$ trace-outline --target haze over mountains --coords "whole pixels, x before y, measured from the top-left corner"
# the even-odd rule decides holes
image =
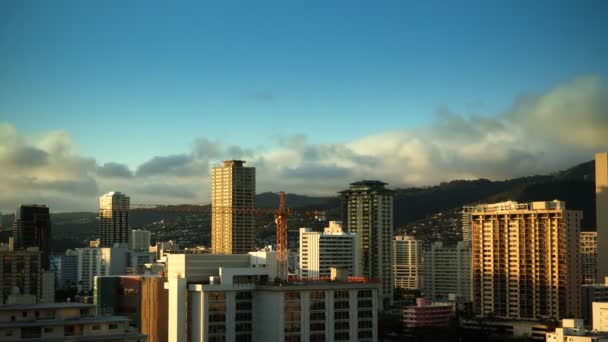
[[[560,199],[566,202],[569,209],[583,210],[584,214],[582,225],[583,230],[595,230],[594,161],[593,160],[550,175],[538,175],[501,181],[491,181],[486,179],[470,180],[456,180],[429,187],[415,187],[395,190],[395,231],[402,231],[406,225],[429,217],[434,214],[448,211],[454,216],[454,210],[466,204],[495,202],[509,200],[524,201]],[[164,239],[173,237],[185,239],[186,244],[208,244],[210,217],[208,213],[183,214],[172,212],[157,212],[133,210],[131,216],[131,228],[142,228],[152,230],[155,238]],[[54,243],[55,251],[60,252],[66,248],[82,246],[88,239],[97,236],[97,224],[96,213],[82,212],[52,214]],[[329,219],[340,219],[341,213],[339,197],[319,197],[287,194],[288,207],[296,208],[325,210]],[[278,194],[266,192],[256,195],[257,207],[274,207],[278,205]],[[261,232],[266,235],[273,234],[271,217],[267,218],[262,217],[257,220]],[[1,216],[2,227],[10,228],[13,218],[12,213]],[[0,235],[4,242],[8,239],[10,229],[5,229]],[[297,229],[296,224],[304,224],[305,222],[292,222],[290,229]]]

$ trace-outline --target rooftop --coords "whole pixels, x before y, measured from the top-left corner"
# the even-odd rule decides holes
[[[88,304],[73,302],[66,302],[64,303],[57,303],[35,304],[14,304],[0,305],[0,311],[8,311],[17,310],[19,311],[30,310],[59,309],[66,308],[76,308],[80,309],[85,308],[95,308],[95,304]]]

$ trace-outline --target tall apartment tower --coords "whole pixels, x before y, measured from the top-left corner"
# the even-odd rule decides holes
[[[245,254],[255,250],[255,220],[253,212],[247,213],[233,211],[238,208],[251,209],[255,208],[256,183],[254,167],[244,167],[244,161],[236,160],[224,161],[223,166],[213,167],[212,173],[212,254]]]
[[[50,270],[51,236],[51,221],[48,207],[44,205],[34,205],[21,205],[16,209],[12,233],[14,250],[24,250],[31,247],[37,247],[41,253],[40,260],[42,270]]]
[[[472,268],[473,274],[473,301],[475,313],[484,316],[494,315],[495,317],[509,319],[557,319],[580,316],[580,294],[581,272],[579,245],[580,224],[583,212],[567,210],[563,201],[525,203],[520,209],[508,210],[481,208],[473,212]]]
[[[597,263],[597,232],[580,232],[580,251],[582,270],[582,284],[593,284],[597,283],[598,264]]]
[[[386,183],[373,180],[364,180],[350,184],[350,189],[339,192],[343,203],[342,213],[345,231],[356,234],[358,239],[359,275],[380,280],[382,284],[380,295],[388,302],[392,301],[393,293],[392,264],[393,216],[393,205],[394,191],[385,188]]]
[[[330,221],[329,227],[325,228],[323,233],[313,231],[309,228],[300,228],[300,246],[299,250],[300,260],[300,276],[305,278],[331,277],[330,268],[333,267],[346,269],[349,276],[357,276],[357,234],[345,233],[340,222]]]
[[[100,221],[99,230],[100,247],[113,247],[116,243],[129,245],[129,220],[130,198],[124,194],[117,192],[110,192],[100,197],[99,221]]]
[[[462,241],[470,241],[471,239],[472,212],[475,207],[476,206],[469,205],[467,206],[463,206],[461,213],[461,225],[462,237]]]
[[[151,232],[146,230],[137,229],[133,229],[131,232],[130,245],[130,249],[134,251],[148,251],[150,246]]]
[[[423,250],[423,291],[425,296],[433,301],[445,301],[449,300],[451,295],[455,295],[456,297],[465,301],[471,301],[471,245],[469,241],[460,241],[454,246],[444,246],[442,242],[435,242],[427,249]]]
[[[422,271],[422,242],[416,239],[412,236],[402,235],[404,236],[396,236],[393,241],[393,275],[394,287],[412,290],[421,289]]]
[[[595,174],[596,196],[596,220],[598,264],[598,283],[603,283],[604,277],[608,276],[608,152],[604,152],[595,154]]]

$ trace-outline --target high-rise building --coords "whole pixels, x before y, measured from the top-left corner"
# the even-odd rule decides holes
[[[598,278],[598,282],[602,282],[604,277],[608,276],[608,152],[598,153],[595,156],[595,168],[596,202],[596,228],[597,234]]]
[[[481,208],[473,211],[472,258],[473,282],[473,300],[475,313],[484,316],[492,315],[498,318],[513,319],[559,319],[572,316],[578,317],[580,313],[580,293],[581,273],[579,247],[580,224],[583,212],[567,210],[564,201],[522,203],[521,209],[509,210]]]
[[[151,232],[146,230],[137,229],[133,229],[131,232],[130,246],[131,250],[136,251],[148,251],[150,246]]]
[[[14,250],[23,250],[32,247],[37,247],[41,253],[41,268],[45,270],[50,270],[51,236],[51,221],[48,207],[44,205],[34,205],[21,205],[16,209],[12,233]]]
[[[350,184],[350,189],[340,192],[343,204],[342,214],[345,231],[356,234],[358,246],[357,251],[359,258],[358,269],[358,275],[380,280],[382,284],[380,295],[388,302],[392,301],[393,293],[392,266],[393,213],[393,203],[394,191],[385,188],[386,183],[378,181],[364,180]]]
[[[346,269],[349,275],[353,276],[357,275],[357,240],[355,234],[345,233],[342,229],[341,222],[329,221],[329,227],[325,228],[323,233],[313,231],[309,228],[300,228],[300,245],[299,249],[300,259],[300,277],[307,278],[330,277],[330,267],[342,268]]]
[[[427,249],[423,250],[423,292],[426,297],[433,301],[448,301],[453,294],[458,300],[467,301],[471,301],[471,246],[469,241],[460,241],[454,246],[444,246],[442,242],[435,242]]]
[[[422,241],[416,240],[413,236],[401,235],[395,237],[393,241],[393,273],[394,287],[397,287],[410,290],[421,289],[422,271]]]
[[[99,230],[100,247],[113,247],[116,243],[129,245],[129,220],[130,198],[119,192],[110,192],[100,197],[99,221],[100,221]]]
[[[78,279],[78,253],[74,250],[67,250],[64,255],[54,256],[54,270],[56,273],[56,278],[57,288],[62,289],[73,287],[77,287],[76,286]]]
[[[469,205],[467,206],[463,206],[461,214],[461,222],[462,240],[465,241],[470,241],[471,239],[472,212],[475,207],[476,206]]]
[[[8,297],[16,287],[21,295],[28,295],[33,297],[35,301],[39,301],[42,295],[41,278],[42,277],[40,264],[41,254],[39,250],[35,247],[31,247],[26,250],[0,250],[0,304],[6,304]]]
[[[224,161],[223,166],[213,167],[212,172],[212,254],[244,254],[255,250],[255,221],[253,212],[238,212],[234,209],[251,209],[255,207],[256,184],[255,167],[244,167],[244,161],[236,160]]]
[[[85,248],[77,248],[76,251],[78,254],[77,274],[78,278],[78,288],[79,292],[89,292],[93,290],[94,286],[94,277],[99,276],[122,275],[126,274],[128,263],[129,265],[129,253],[128,248],[124,247],[107,248],[87,247]]]
[[[597,232],[580,232],[580,251],[582,270],[582,284],[593,284],[597,282],[597,272],[598,274],[597,266]]]

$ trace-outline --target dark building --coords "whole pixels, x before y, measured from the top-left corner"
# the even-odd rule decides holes
[[[99,222],[99,229],[100,247],[113,247],[117,244],[128,245],[130,232],[129,223],[129,218],[130,198],[124,194],[117,192],[110,192],[100,197]]]
[[[50,270],[51,236],[51,223],[49,209],[46,205],[22,205],[16,209],[12,233],[14,250],[24,250],[30,247],[38,247],[41,253],[41,268],[44,270]]]
[[[357,234],[358,254],[359,260],[357,273],[362,276],[377,279],[382,282],[381,294],[387,304],[392,300],[393,294],[392,267],[393,263],[391,250],[393,237],[393,203],[394,191],[385,188],[386,183],[374,180],[364,180],[350,184],[350,188],[340,192],[343,207],[342,211],[344,228],[347,232]]]

